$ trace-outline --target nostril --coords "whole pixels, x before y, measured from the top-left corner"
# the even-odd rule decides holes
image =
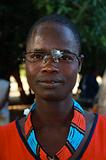
[[[41,71],[44,72],[50,72],[48,73],[53,72],[58,72],[59,70],[60,69],[54,66],[44,66],[46,67],[42,67]]]

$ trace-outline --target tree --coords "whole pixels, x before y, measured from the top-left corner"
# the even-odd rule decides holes
[[[81,0],[38,0],[22,0],[24,1],[18,0],[4,0],[0,2],[0,54],[1,60],[3,56],[7,62],[7,64],[11,62],[11,58],[12,59],[12,63],[15,62],[16,58],[23,50],[25,45],[25,41],[27,33],[30,27],[38,18],[42,16],[47,15],[54,13],[65,15],[78,25],[78,27],[81,34],[82,44],[82,50],[85,54],[85,63],[87,64],[87,68],[83,69],[82,73],[85,73],[88,68],[92,66],[97,66],[97,68],[100,74],[102,74],[104,70],[106,61],[106,6],[106,1],[104,0],[85,0],[87,1]],[[2,59],[0,63],[4,62],[2,61]]]
[[[36,1],[38,0],[33,0],[36,9],[39,13],[39,17],[40,16],[53,13],[57,13],[62,14],[68,16],[71,20],[77,24],[81,34],[82,42],[82,52],[86,53],[85,54],[85,62],[87,65],[87,67],[81,72],[85,72],[84,73],[92,66],[97,66],[97,68],[99,72],[99,74],[102,74],[106,66],[105,64],[106,62],[106,1],[104,0],[85,0],[87,1],[79,0],[73,0],[75,1],[69,0],[52,0],[54,1],[48,0],[43,0]]]
[[[24,48],[26,34],[30,27],[33,19],[34,13],[33,4],[31,3],[27,0],[23,1],[19,0],[5,0],[4,1],[0,1],[0,72],[4,72],[7,74],[11,74],[15,68],[16,67],[18,67],[19,63],[17,60],[17,58],[21,55]]]

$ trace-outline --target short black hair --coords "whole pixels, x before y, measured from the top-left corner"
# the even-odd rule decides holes
[[[36,31],[39,26],[40,25],[46,22],[50,22],[54,23],[52,22],[63,25],[69,28],[73,33],[75,37],[75,39],[78,45],[79,50],[79,54],[81,51],[81,42],[80,35],[77,28],[76,27],[74,23],[64,16],[58,14],[55,14],[51,15],[45,16],[41,18],[36,22],[34,24],[31,28],[29,32],[27,38],[26,45],[26,47],[29,41],[32,37],[34,34],[35,36]]]

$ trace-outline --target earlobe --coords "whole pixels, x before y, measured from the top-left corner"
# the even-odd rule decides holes
[[[78,72],[80,72],[82,67],[82,64],[80,63],[78,68]]]
[[[79,62],[78,72],[80,72],[82,67],[82,64],[84,60],[84,55],[80,55]]]

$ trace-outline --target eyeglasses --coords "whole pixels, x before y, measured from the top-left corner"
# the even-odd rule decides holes
[[[24,55],[24,60],[30,62],[30,63],[41,62],[39,61],[46,63],[47,60],[51,57],[53,58],[54,62],[58,62],[56,63],[61,62],[68,63],[72,63],[76,61],[80,62],[78,61],[80,61],[80,56],[79,56],[74,53],[69,52],[71,51],[64,50],[52,49],[52,50],[48,52],[44,50],[35,50],[31,52],[25,52]]]

